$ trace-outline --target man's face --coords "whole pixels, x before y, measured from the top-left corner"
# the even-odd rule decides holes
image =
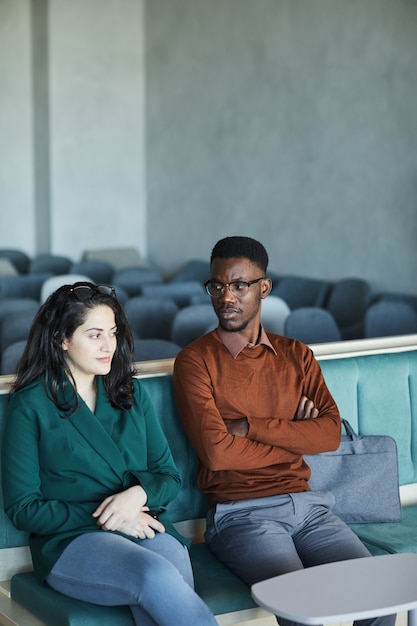
[[[212,298],[212,304],[220,325],[225,331],[234,332],[248,331],[248,334],[253,333],[258,336],[259,330],[261,307],[261,300],[267,296],[271,288],[271,283],[269,279],[263,279],[258,282],[250,285],[245,295],[234,295],[228,287],[221,296]],[[211,281],[224,285],[234,282],[250,282],[263,276],[262,269],[247,259],[243,258],[222,259],[216,257],[211,264]]]

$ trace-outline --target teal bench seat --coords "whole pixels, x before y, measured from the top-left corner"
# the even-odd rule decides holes
[[[11,581],[11,596],[46,624],[54,626],[134,626],[134,622],[129,609],[125,607],[110,607],[98,606],[69,598],[53,590],[46,585],[41,585],[36,579],[32,571],[15,574]],[[192,545],[191,552],[197,593],[202,597],[216,615],[238,612],[244,609],[257,609],[257,605],[252,600],[249,588],[229,570],[222,565],[211,553],[204,543]]]
[[[413,553],[417,552],[417,505],[403,506],[403,512],[401,521],[393,523],[350,524],[350,526],[373,555],[380,555],[394,553]]]

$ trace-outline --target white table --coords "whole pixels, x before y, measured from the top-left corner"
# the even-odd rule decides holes
[[[356,559],[316,566],[282,575],[252,585],[252,596],[260,606],[278,616],[308,625],[365,619],[397,613],[401,611],[408,611],[408,626],[417,626],[417,554],[402,553]]]

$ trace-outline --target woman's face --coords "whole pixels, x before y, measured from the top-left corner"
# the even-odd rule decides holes
[[[113,309],[106,305],[100,305],[88,310],[84,323],[76,329],[71,339],[64,339],[62,347],[66,355],[68,366],[77,384],[97,375],[105,375],[109,373],[117,344],[116,336],[117,331]]]

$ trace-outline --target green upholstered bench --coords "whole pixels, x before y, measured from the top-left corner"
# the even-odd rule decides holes
[[[398,446],[401,494],[404,509],[403,520],[394,524],[356,525],[352,526],[373,554],[382,554],[390,552],[417,552],[417,441],[413,433],[417,432],[417,335],[390,339],[355,341],[313,346],[313,350],[320,361],[326,381],[339,406],[341,412],[361,434],[389,434],[395,438]],[[193,538],[191,553],[195,577],[196,590],[211,608],[220,624],[234,624],[267,615],[263,610],[255,606],[248,587],[214,557],[202,541],[207,504],[195,483],[197,459],[183,431],[173,397],[171,372],[173,360],[161,362],[141,363],[141,379],[151,397],[182,477],[182,488],[176,500],[170,504],[171,518],[182,533]],[[13,527],[4,513],[0,493],[0,580],[4,581],[0,587],[0,624],[16,623],[20,626],[93,626],[97,625],[132,626],[133,621],[127,607],[101,607],[70,599],[36,582],[32,572],[26,535]],[[7,377],[3,377],[3,393],[0,397],[0,428],[2,424],[8,386]],[[13,615],[14,622],[5,621]]]
[[[11,582],[11,594],[13,599],[25,607],[39,618],[46,624],[57,626],[79,625],[86,626],[135,626],[129,609],[125,607],[109,607],[97,606],[68,598],[37,582],[32,571],[14,575]],[[227,614],[228,618],[225,622],[232,623],[246,618],[243,609],[252,609],[248,616],[254,617],[265,613],[258,608],[252,599],[248,587],[228,570],[213,556],[204,543],[199,543],[191,546],[191,556],[193,563],[196,585],[196,590],[205,600],[216,615]]]
[[[415,336],[409,336],[410,344],[403,350],[395,346],[395,338],[379,341],[387,346],[380,351],[377,343],[362,342],[367,346],[367,351],[361,352],[361,342],[349,342],[351,349],[348,358],[320,358],[322,370],[329,388],[339,407],[342,416],[347,418],[358,433],[365,435],[390,435],[396,440],[398,451],[400,490],[400,495],[403,506],[403,516],[400,522],[373,524],[351,524],[350,526],[373,555],[401,552],[417,552],[417,350],[417,345],[413,345]],[[381,480],[383,480],[383,468],[381,468]],[[354,351],[355,345],[359,350]]]
[[[98,606],[66,597],[43,585],[38,583],[32,571],[15,574],[11,581],[11,597],[39,618],[41,622],[53,626],[135,626],[130,611],[127,607],[110,607]],[[191,551],[197,592],[202,596],[216,615],[224,615],[219,623],[234,623],[265,614],[252,600],[249,588],[214,557],[203,542],[192,546]]]
[[[374,523],[368,524],[351,524],[350,526],[359,537],[373,555],[379,555],[395,553],[413,553],[417,552],[417,505],[403,506],[403,514],[400,522],[379,524]]]

